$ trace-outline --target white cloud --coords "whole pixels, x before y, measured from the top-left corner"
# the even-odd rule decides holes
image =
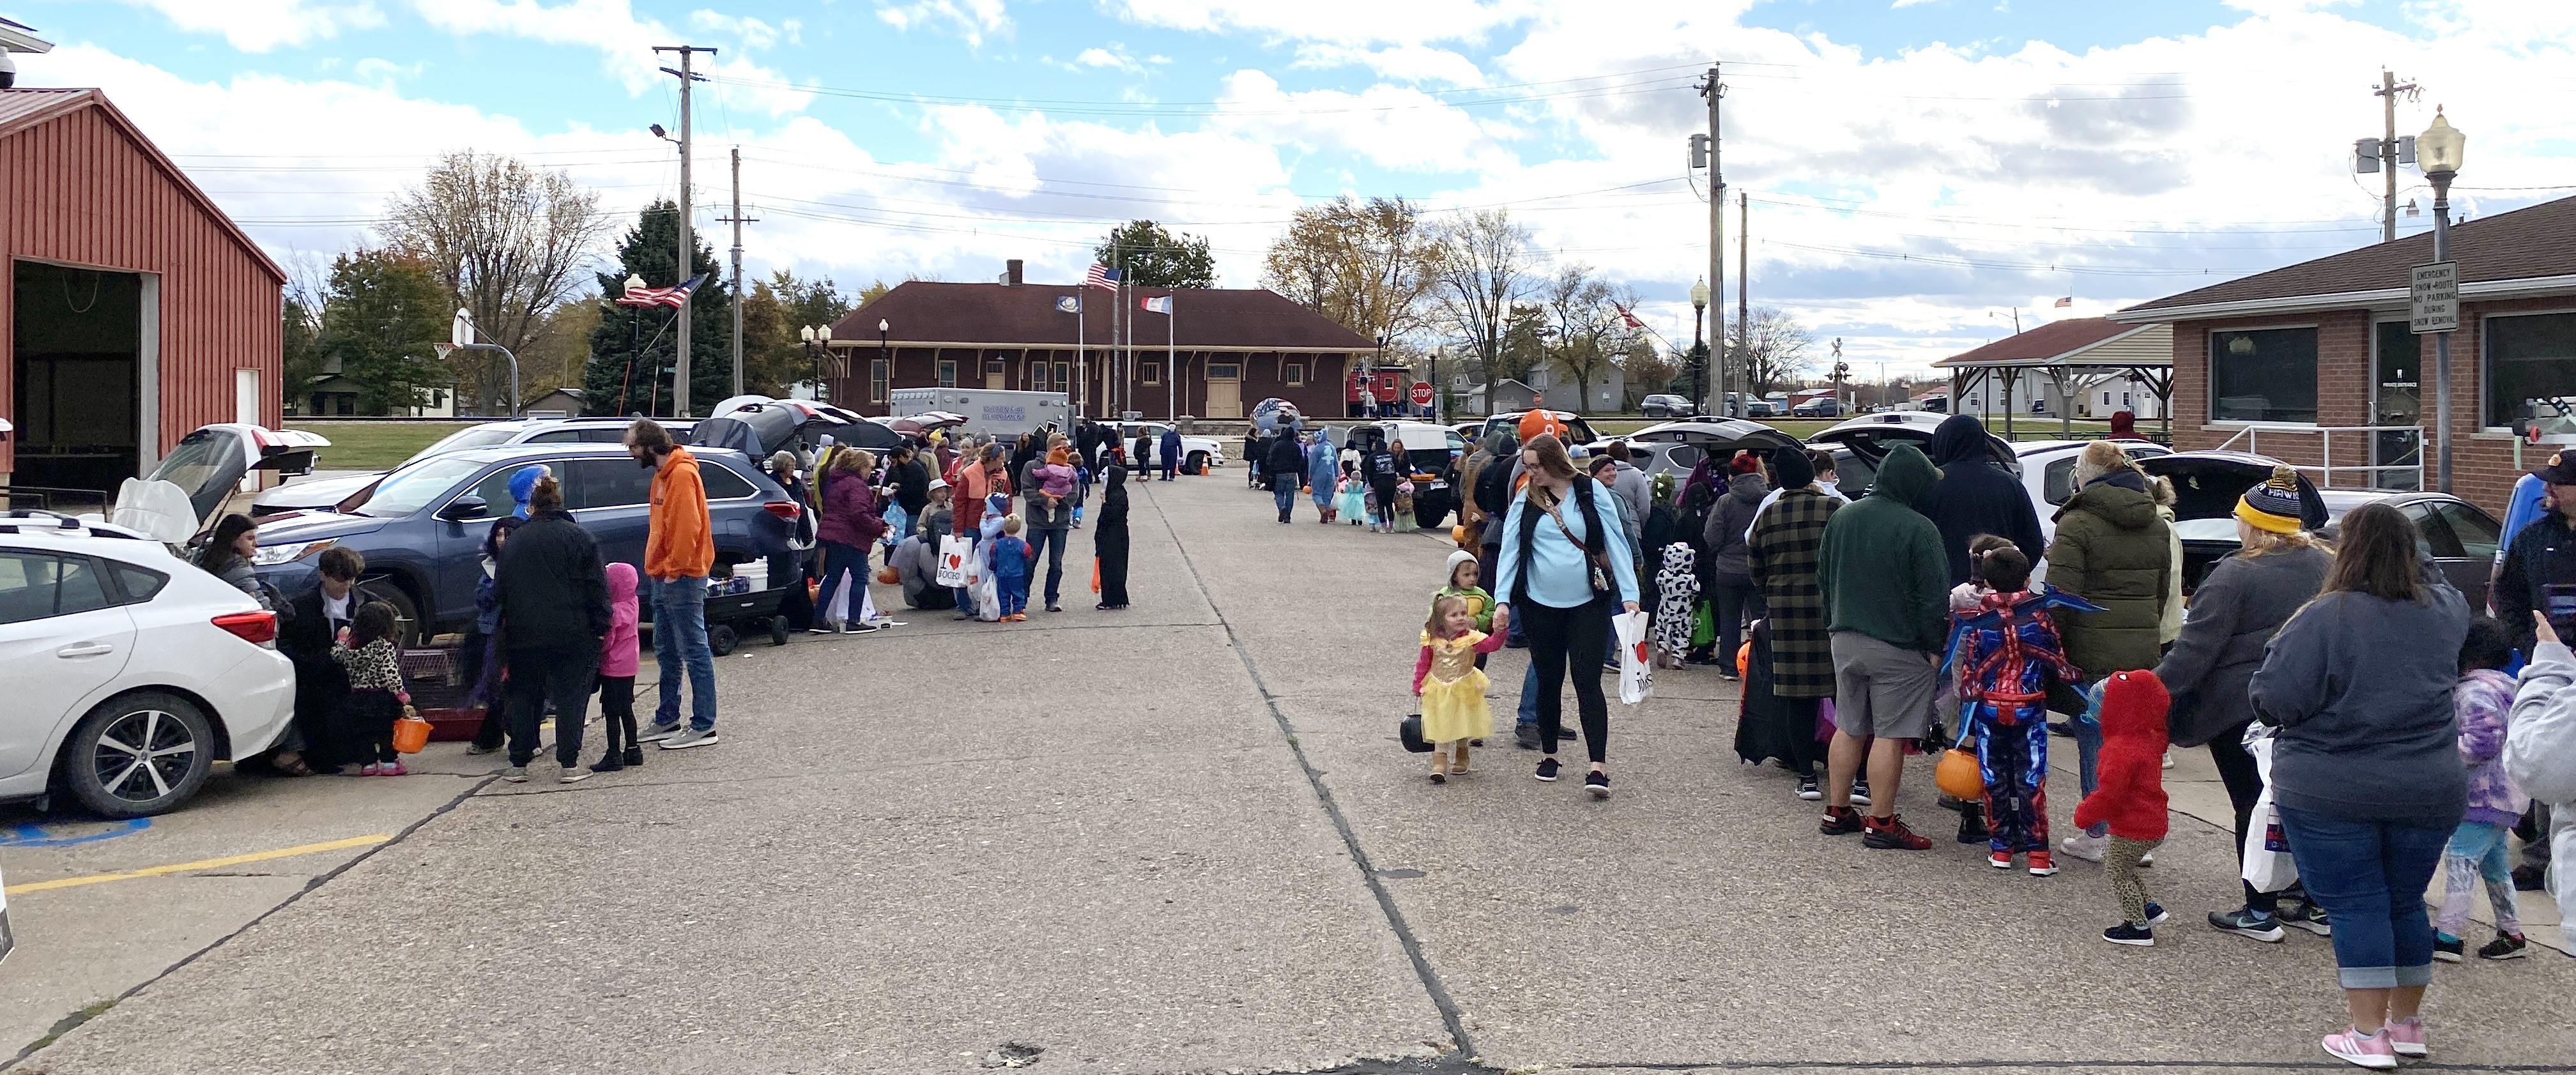
[[[729,35],[745,49],[766,49],[784,37],[792,43],[798,39],[801,23],[794,19],[783,20],[777,28],[751,16],[734,17],[707,8],[690,12],[689,21],[692,28],[705,32]]]
[[[363,29],[384,25],[384,13],[370,0],[236,0],[215,5],[198,0],[126,0],[162,13],[183,31],[221,33],[232,47],[245,52],[265,52],[280,46],[298,46],[333,37],[345,29]]]
[[[1103,5],[1122,18],[1151,26],[1198,32],[1248,32],[1271,37],[1355,45],[1383,42],[1408,43],[1473,40],[1549,6],[1541,0],[1404,0],[1392,4],[1381,0],[1302,0],[1282,3],[1277,0],[1114,0]]]
[[[877,15],[882,21],[901,30],[924,28],[955,33],[971,47],[979,47],[987,37],[1005,33],[1011,25],[1003,0],[878,0]]]
[[[1415,43],[1408,43],[1374,50],[1331,43],[1315,43],[1299,48],[1299,67],[1363,66],[1385,77],[1412,83],[1442,82],[1461,87],[1482,87],[1487,81],[1474,62],[1458,52]]]
[[[1890,6],[1891,10],[1917,6],[1926,3],[1934,2],[1934,0],[1893,0]]]
[[[1113,45],[1109,48],[1094,47],[1083,50],[1072,63],[1080,67],[1112,69],[1141,75],[1144,69],[1140,63],[1126,54],[1124,48]]]
[[[489,34],[523,38],[550,44],[592,48],[601,54],[604,68],[616,76],[631,95],[641,93],[669,77],[657,69],[677,59],[652,52],[653,47],[676,42],[675,33],[657,21],[636,16],[628,0],[570,0],[550,5],[537,0],[412,0],[420,16],[435,28],[462,35]],[[777,116],[803,110],[813,95],[787,87],[780,75],[743,57],[739,48],[696,63],[696,69],[710,75],[742,80],[727,89],[738,92],[735,100]]]

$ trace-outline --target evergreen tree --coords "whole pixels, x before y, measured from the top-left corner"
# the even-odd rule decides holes
[[[302,293],[287,295],[282,304],[282,343],[281,386],[283,401],[290,410],[297,409],[309,402],[308,393],[313,381],[325,373],[327,364],[321,345],[318,320]]]
[[[447,292],[419,260],[387,251],[364,249],[335,258],[327,281],[319,344],[322,355],[338,361],[340,372],[360,385],[357,412],[368,415],[399,414],[427,404],[433,391],[452,388],[451,378],[435,357],[434,344],[446,340],[451,316]]]
[[[711,275],[691,293],[691,409],[701,414],[731,395],[730,290],[720,275],[715,251],[701,239],[695,242],[689,274],[677,273],[678,214],[676,204],[664,199],[645,208],[621,240],[617,264],[597,276],[603,303],[622,295],[628,275],[640,276],[648,287],[671,287],[700,272]],[[590,357],[583,376],[586,411],[593,415],[672,414],[677,310],[668,306],[628,307],[611,305],[590,335]]]
[[[1143,287],[1212,288],[1216,280],[1211,247],[1207,238],[1171,233],[1151,220],[1137,220],[1114,229],[1094,253],[1097,263],[1119,269],[1125,282]]]

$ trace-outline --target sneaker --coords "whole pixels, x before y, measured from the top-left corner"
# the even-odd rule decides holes
[[[380,765],[375,762],[368,762],[361,765],[360,776],[371,777],[380,775]]]
[[[640,731],[635,739],[638,743],[655,741],[669,738],[679,733],[684,726],[676,720],[666,722],[656,721]]]
[[[807,629],[806,633],[819,634],[836,634],[836,628],[823,622],[817,621]]]
[[[1435,785],[1444,785],[1447,781],[1446,774],[1435,772],[1429,775],[1429,781]]]
[[[1730,670],[1722,670],[1720,673],[1721,680],[1727,682],[1736,682],[1740,681],[1740,676],[1736,673]]]
[[[2107,849],[2107,837],[2096,837],[2081,833],[2061,839],[2058,849],[2062,854],[2096,863],[2101,862]]]
[[[1515,737],[1516,745],[1519,749],[1535,751],[1541,748],[1540,737],[1535,724],[1515,724]]]
[[[2048,723],[2048,732],[2054,736],[2072,738],[2074,735],[2072,722],[2062,721]]]
[[[381,763],[378,768],[378,775],[385,776],[402,776],[408,774],[408,768],[399,760],[387,763]]]
[[[2494,939],[2479,949],[2477,954],[2481,959],[2495,961],[2526,957],[2528,943],[2525,938],[2499,931]]]
[[[2434,941],[2432,958],[2441,962],[2457,964],[2464,961],[2464,941],[2460,938],[2438,933]]]
[[[2382,1036],[2388,1040],[2394,1053],[2401,1057],[2418,1058],[2429,1057],[2429,1048],[2426,1042],[2420,1015],[2400,1020],[2390,1020],[2383,1027]]]
[[[467,755],[472,756],[486,755],[500,751],[502,747],[497,744],[488,746],[478,743],[470,743],[465,751]]]
[[[624,749],[622,761],[625,768],[640,768],[644,763],[644,756],[642,747],[631,745]]]
[[[1911,831],[1896,814],[1891,814],[1883,821],[1875,816],[1866,817],[1863,822],[1863,843],[1865,847],[1876,849],[1925,850],[1930,848],[1932,841]]]
[[[850,623],[842,625],[839,633],[848,634],[857,634],[872,633],[880,629],[878,625],[871,623]]]
[[[2258,912],[2247,907],[2229,912],[2209,912],[2208,923],[2219,931],[2246,937],[2265,943],[2282,943],[2286,935],[2275,916]]]
[[[1821,834],[1829,836],[1849,835],[1863,831],[1864,826],[1860,814],[1849,808],[1828,807],[1818,828]]]
[[[1587,774],[1585,781],[1586,790],[1596,799],[1606,799],[1610,792],[1610,781],[1606,773],[1598,771],[1594,771]]]
[[[623,771],[624,765],[622,758],[622,752],[611,752],[604,755],[600,760],[589,767],[590,771],[598,773]]]
[[[2325,1036],[2321,1042],[2324,1051],[2351,1064],[2367,1068],[2393,1070],[2399,1065],[2391,1042],[2386,1034],[2363,1035],[2356,1030],[2349,1029],[2345,1032]]]
[[[1821,801],[1822,793],[1817,778],[1811,773],[1800,777],[1795,796],[1802,801]]]
[[[1866,778],[1855,778],[1852,785],[1849,800],[1852,804],[1865,806],[1871,803],[1869,786]]]
[[[1054,613],[1063,611],[1062,606],[1057,602],[1050,601],[1045,606],[1045,612]]]
[[[2162,755],[2161,769],[2170,770],[2176,766],[2170,747]]]
[[[2050,852],[2043,850],[2033,850],[2028,853],[2027,858],[2028,873],[2035,877],[2049,877],[2060,871],[2054,863]]]
[[[558,783],[563,784],[573,784],[588,779],[595,774],[592,771],[577,767],[563,769],[560,773]]]
[[[2282,924],[2304,930],[2318,936],[2331,936],[2331,925],[2327,911],[2311,902],[2302,902],[2285,906],[2277,915]]]
[[[1558,760],[1554,758],[1543,758],[1537,765],[1534,775],[1536,779],[1542,782],[1556,782],[1560,767]]]
[[[715,744],[719,741],[716,731],[712,728],[702,729],[690,728],[663,740],[661,745],[664,750],[682,749]]]
[[[2171,917],[2169,913],[2157,903],[2149,900],[2145,905],[2145,909],[2150,927],[2162,925],[2169,921]]]
[[[1988,843],[1993,836],[1981,813],[1972,803],[1961,810],[1961,821],[1955,839],[1958,843],[1971,845]]]
[[[2111,943],[2130,946],[2152,947],[2155,943],[2151,928],[2143,928],[2124,922],[2105,929],[2102,933],[2103,939]]]
[[[1998,870],[2009,870],[2013,868],[2013,853],[2006,851],[1991,851],[1988,859],[1989,865]]]
[[[527,781],[528,777],[526,766],[512,765],[503,770],[501,777],[504,781],[516,783],[523,783]]]

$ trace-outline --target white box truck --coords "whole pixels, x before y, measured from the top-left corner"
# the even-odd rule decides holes
[[[892,390],[889,394],[889,414],[908,417],[932,411],[949,411],[967,418],[963,428],[968,432],[1010,436],[1051,426],[1060,431],[1070,430],[1071,416],[1066,393],[972,388],[917,388]]]

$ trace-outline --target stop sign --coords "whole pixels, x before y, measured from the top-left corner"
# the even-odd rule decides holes
[[[1410,395],[1412,403],[1418,406],[1427,406],[1433,402],[1434,396],[1433,387],[1426,382],[1416,382],[1411,386]]]

